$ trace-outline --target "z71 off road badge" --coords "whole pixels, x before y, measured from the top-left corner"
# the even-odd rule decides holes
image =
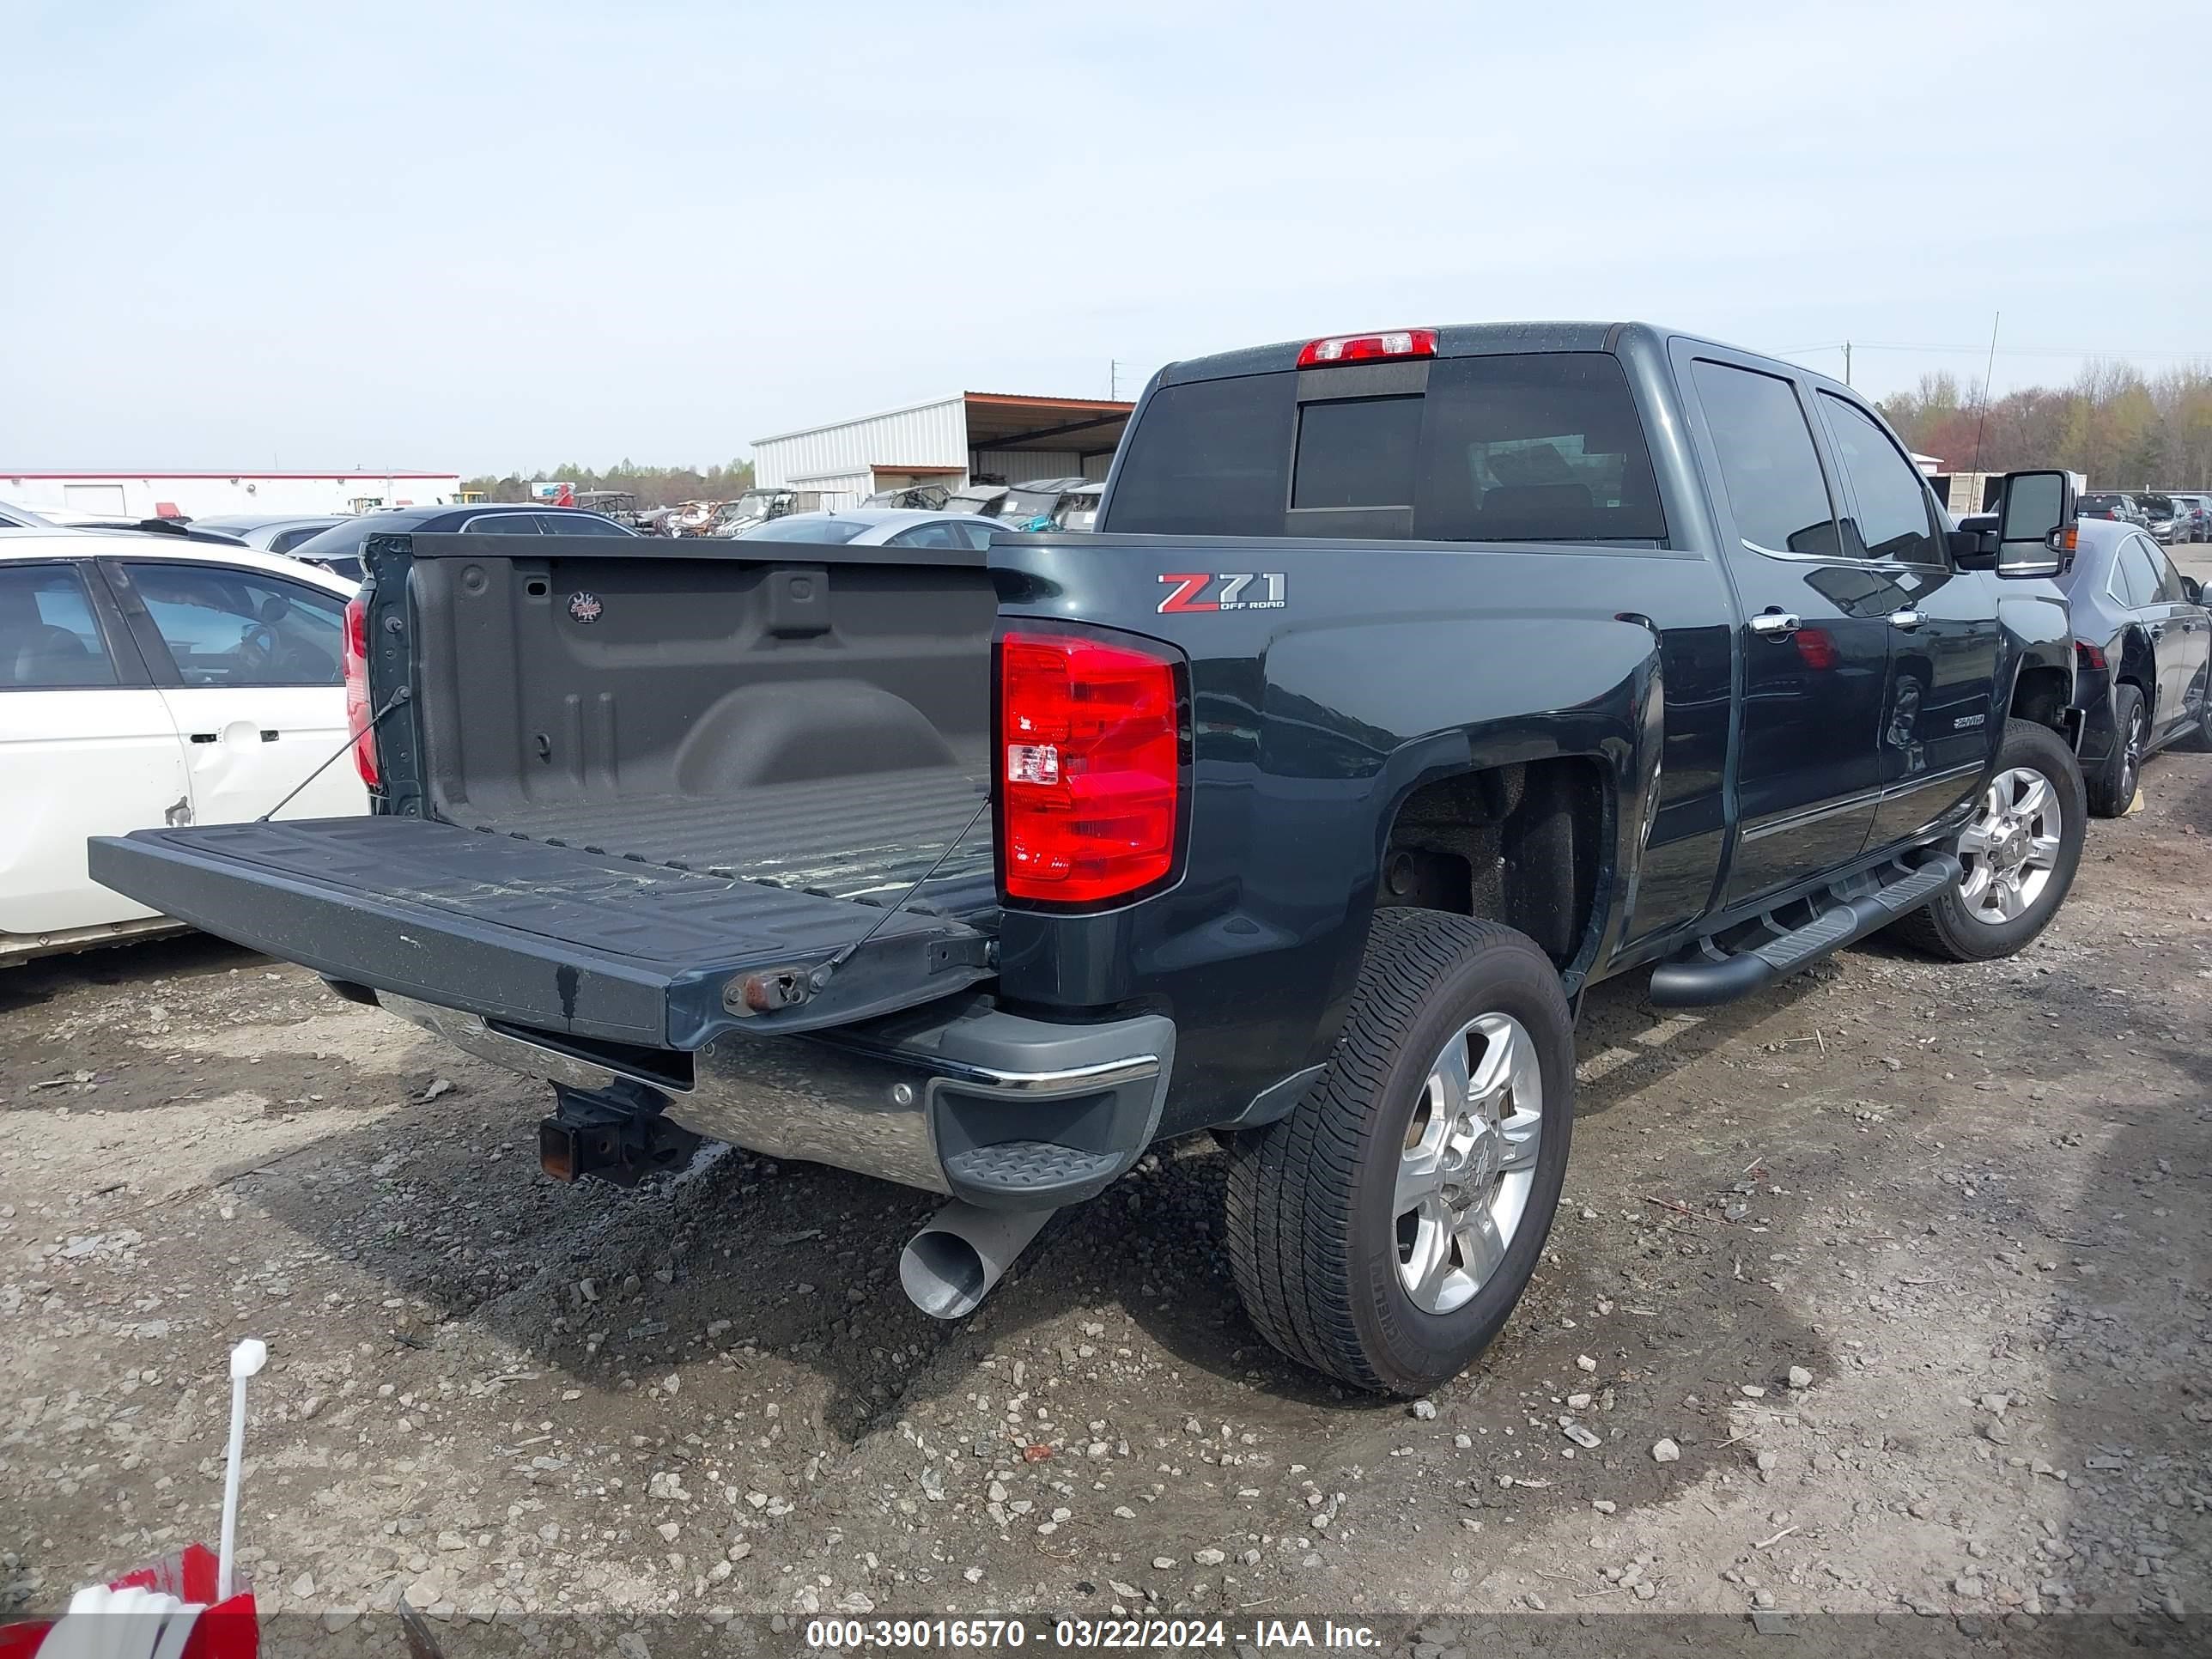
[[[1160,614],[1285,608],[1285,585],[1283,573],[1167,573],[1158,577],[1162,584],[1174,584],[1174,590],[1156,606]]]
[[[580,591],[572,594],[568,604],[568,611],[573,619],[580,624],[594,623],[602,616],[604,607],[600,599],[591,592]]]

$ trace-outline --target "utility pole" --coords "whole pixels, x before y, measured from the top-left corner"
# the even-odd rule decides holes
[[[1844,378],[1847,386],[1851,385],[1851,372],[1852,343],[1847,340],[1842,346],[1844,362]]]
[[[1118,400],[1118,360],[1109,360],[1109,400]]]

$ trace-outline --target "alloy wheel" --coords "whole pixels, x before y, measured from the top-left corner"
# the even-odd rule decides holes
[[[2148,723],[2147,714],[2139,702],[2133,711],[2124,741],[2123,770],[2120,782],[2118,808],[2124,812],[2132,801],[2140,781],[2141,767],[2147,745]]]
[[[2055,878],[2061,851],[2063,822],[2057,791],[2042,773],[2031,767],[2015,767],[1998,775],[1984,794],[1978,814],[1960,836],[1958,851],[1966,872],[1959,892],[1977,921],[1998,925],[2018,919],[2033,905]]]
[[[1510,1016],[1486,1012],[1459,1029],[1431,1062],[1406,1132],[1393,1201],[1401,1285],[1413,1305],[1430,1314],[1445,1315],[1467,1304],[1499,1268],[1522,1219],[1534,1177],[1543,1127],[1543,1087],[1537,1049],[1528,1031]]]

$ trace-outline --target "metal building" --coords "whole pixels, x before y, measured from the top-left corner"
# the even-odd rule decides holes
[[[945,483],[949,489],[989,479],[1011,483],[1056,476],[1103,480],[1133,407],[1130,402],[968,392],[882,413],[753,440],[756,484],[821,491],[825,507],[850,507],[876,491],[918,483]]]

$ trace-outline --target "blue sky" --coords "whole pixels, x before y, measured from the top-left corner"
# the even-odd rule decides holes
[[[1998,386],[2071,378],[2081,350],[2136,356],[2148,371],[2212,351],[2212,7],[2189,3],[1670,3],[1234,5],[1124,0],[1093,8],[868,3],[134,3],[0,0],[11,72],[0,118],[9,248],[0,264],[0,466],[453,466],[467,472],[579,462],[726,460],[761,434],[966,389],[1103,396],[1118,358],[1125,387],[1169,357],[1366,326],[1539,317],[1647,317],[1840,371],[1833,342],[1857,339],[1854,379],[1879,394],[1935,368],[1978,373],[1976,348],[2002,309]]]

